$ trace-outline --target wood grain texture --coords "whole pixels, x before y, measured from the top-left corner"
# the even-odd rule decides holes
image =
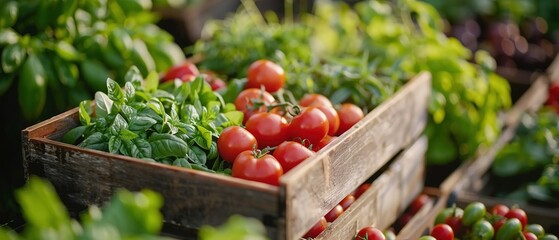
[[[423,175],[425,167],[424,160],[424,154],[427,148],[427,139],[423,136],[411,146],[400,154],[396,158],[386,171],[373,181],[370,188],[366,191],[350,207],[319,236],[315,239],[324,240],[346,240],[353,239],[358,230],[366,226],[374,226],[380,229],[384,229],[390,226],[405,209],[410,204],[411,200],[417,196],[423,187]],[[410,172],[412,177],[402,177],[403,165],[413,166],[414,171]],[[416,179],[416,176],[421,176],[421,179]]]
[[[399,151],[409,144],[422,133],[427,121],[427,111],[428,99],[431,92],[430,77],[429,73],[422,73],[402,87],[392,98],[386,101],[371,112],[362,120],[312,158],[307,160],[288,173],[281,179],[280,194],[280,199],[285,201],[285,234],[279,238],[296,239],[301,236],[322,216],[326,213],[341,200],[380,168]]]

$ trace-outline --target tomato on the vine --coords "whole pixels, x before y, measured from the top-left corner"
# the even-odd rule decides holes
[[[247,150],[251,150],[258,146],[256,138],[247,130],[239,126],[231,126],[224,129],[218,138],[217,143],[218,151],[223,160],[228,162],[233,163],[238,154],[242,152]]]
[[[344,211],[348,209],[350,205],[354,203],[355,201],[355,197],[352,195],[350,194],[345,197],[345,198],[340,201],[339,205],[341,205],[344,210]]]
[[[332,107],[333,106],[330,100],[326,97],[320,94],[313,93],[311,94],[306,94],[300,99],[299,104],[300,106],[305,107],[313,106],[317,107],[322,106]]]
[[[315,144],[312,145],[312,150],[316,152],[317,152],[323,148],[331,142],[335,140],[338,137],[326,135],[319,143]]]
[[[333,107],[327,106],[318,106],[317,108],[324,113],[327,118],[329,125],[328,123],[329,126],[327,134],[330,136],[334,136],[338,130],[340,125],[340,120],[339,116],[337,112]]]
[[[509,219],[514,218],[518,219],[521,222],[523,230],[527,223],[528,222],[527,215],[524,210],[523,210],[519,208],[512,208],[505,215],[505,217]]]
[[[318,143],[326,136],[328,132],[329,126],[328,120],[326,116],[322,111],[315,107],[307,107],[301,111],[298,115],[294,116],[289,126],[289,136],[293,139],[307,140],[312,144]]]
[[[462,217],[456,216],[450,216],[445,220],[445,224],[451,227],[454,233],[458,235],[461,233],[462,227],[462,222],[461,224]]]
[[[279,115],[273,113],[265,112],[257,113],[250,117],[246,123],[246,129],[255,136],[256,139],[260,148],[269,147],[274,147],[287,140],[289,131],[289,126],[286,119]]]
[[[317,223],[304,235],[304,238],[315,238],[326,229],[328,223],[327,222],[325,218],[326,217],[321,217]]]
[[[314,152],[301,144],[297,142],[289,141],[285,141],[277,146],[272,155],[278,160],[282,167],[285,173],[287,172],[300,163],[314,154]]]
[[[185,62],[185,63],[171,67],[166,73],[161,80],[161,82],[164,82],[176,79],[177,78],[182,80],[180,81],[187,82],[192,81],[195,77],[199,75],[200,73],[198,69],[193,63],[189,62]]]
[[[285,83],[285,73],[282,67],[278,65],[271,61],[262,59],[254,62],[249,66],[247,74],[247,82],[245,88],[261,88],[262,85],[266,91],[271,92],[275,92],[281,88],[282,88]]]
[[[328,222],[334,222],[344,211],[344,209],[338,204],[324,216]]]
[[[500,204],[496,204],[491,208],[490,213],[493,215],[505,216],[509,211],[509,207],[505,206],[507,205]]]
[[[424,194],[420,194],[419,196],[414,199],[410,205],[409,210],[409,211],[411,214],[415,214],[426,204],[430,201],[430,199],[428,195]]]
[[[256,181],[269,184],[278,186],[280,177],[283,175],[283,170],[281,166],[277,160],[271,155],[267,154],[260,156],[255,156],[255,154],[252,150],[248,150],[242,152],[235,158],[233,166],[231,175],[234,177],[250,180]]]
[[[236,99],[235,98],[234,104],[237,110],[242,111],[244,115],[243,123],[245,123],[250,117],[256,113],[261,112],[265,112],[267,109],[266,105],[272,104],[276,99],[269,93],[260,89],[254,88],[249,88],[251,89],[246,89],[240,92]],[[260,107],[256,108],[255,103],[262,105]]]
[[[371,184],[369,183],[364,183],[360,185],[356,190],[354,194],[353,194],[356,199],[358,199],[366,190],[370,188]]]
[[[432,229],[431,234],[435,239],[440,240],[453,240],[454,238],[454,234],[453,230],[449,225],[445,224],[438,224]]]
[[[369,226],[370,227],[365,227],[360,230],[355,238],[355,240],[385,240],[385,236],[384,236],[383,232],[376,228]]]
[[[345,103],[341,105],[341,107],[337,110],[339,117],[340,121],[340,125],[338,130],[335,134],[339,136],[345,132],[358,122],[364,117],[364,114],[362,110],[357,106],[353,104],[349,103]]]

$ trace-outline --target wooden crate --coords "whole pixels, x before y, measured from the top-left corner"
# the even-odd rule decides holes
[[[372,182],[371,187],[362,194],[341,216],[328,226],[324,232],[315,239],[326,240],[338,240],[353,239],[356,233],[363,227],[372,225],[380,229],[384,229],[390,226],[420,192],[423,188],[425,168],[424,155],[427,148],[427,141],[426,137],[422,137],[411,146],[398,155],[385,172]]]
[[[435,219],[439,212],[443,210],[447,205],[448,195],[442,195],[440,191],[436,188],[426,187],[422,192],[430,197],[430,201],[421,208],[400,231],[397,236],[397,239],[418,239],[424,235],[428,235],[434,224]]]
[[[506,114],[504,121],[504,127],[500,136],[494,144],[488,148],[479,150],[477,155],[472,159],[468,160],[463,163],[443,181],[440,187],[442,194],[447,194],[461,189],[466,188],[470,185],[475,184],[487,170],[490,166],[495,155],[499,152],[501,148],[509,142],[515,134],[516,128],[520,121],[521,116],[527,112],[536,112],[543,104],[547,98],[548,92],[549,79],[545,75],[541,75]]]
[[[316,220],[325,214],[347,195],[376,172],[402,149],[420,136],[427,122],[427,107],[431,89],[429,73],[422,73],[408,82],[393,96],[368,114],[361,121],[314,156],[281,177],[279,187],[220,175],[156,163],[150,163],[137,159],[79,147],[62,143],[58,141],[65,132],[78,125],[77,108],[23,130],[22,134],[25,176],[32,174],[44,177],[51,181],[66,204],[78,207],[105,202],[118,187],[136,190],[147,188],[160,192],[165,197],[165,204],[162,209],[166,222],[187,228],[195,229],[205,224],[220,225],[232,214],[238,214],[259,219],[266,225],[268,233],[272,239],[297,239],[315,224]]]

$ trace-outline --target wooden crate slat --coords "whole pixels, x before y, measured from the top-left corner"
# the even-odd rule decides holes
[[[395,154],[422,133],[427,121],[427,105],[431,90],[430,76],[427,72],[419,75],[399,90],[397,94],[375,109],[351,129],[329,145],[315,157],[304,162],[281,179],[280,199],[285,199],[286,211],[285,219],[286,239],[295,239],[301,236],[315,223],[318,218],[326,213],[357,186],[378,170]]]
[[[423,187],[424,157],[427,147],[427,141],[426,137],[422,137],[398,156],[387,170],[371,183],[371,187],[361,195],[359,199],[353,204],[316,239],[321,240],[336,240],[353,239],[358,230],[366,226],[374,226],[380,229],[384,229],[389,227],[419,193]],[[409,165],[414,166],[413,176],[422,176],[419,180],[414,177],[408,177],[402,178],[402,170],[404,165]],[[413,189],[411,192],[407,189]]]

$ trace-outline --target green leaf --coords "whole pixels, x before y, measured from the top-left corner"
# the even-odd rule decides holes
[[[151,72],[156,70],[155,63],[154,59],[153,58],[149,52],[145,43],[145,42],[139,39],[134,39],[134,49],[133,47],[131,58],[134,64],[137,65],[141,73],[145,76],[146,76]]]
[[[127,129],[128,128],[128,124],[121,114],[116,114],[116,116],[113,122],[110,127],[110,131],[112,135],[119,135],[123,129]]]
[[[119,135],[123,140],[130,140],[134,139],[138,137],[138,134],[135,133],[127,129],[121,129]]]
[[[228,126],[235,125],[241,125],[243,120],[244,115],[243,112],[239,111],[232,111],[224,113],[223,113],[225,117],[229,120],[229,122]]]
[[[198,235],[200,240],[228,239],[235,240],[245,239],[258,240],[267,240],[265,226],[261,222],[256,219],[252,218],[246,218],[239,215],[233,215],[221,226],[217,228],[207,225],[202,226],[199,231]]]
[[[137,114],[137,110],[133,107],[129,105],[121,105],[121,112],[127,121],[130,122],[131,119]]]
[[[188,144],[181,139],[171,134],[167,134],[153,133],[148,140],[152,148],[152,157],[155,159],[159,159],[169,157],[182,157],[186,156],[188,149]]]
[[[146,78],[145,80],[145,84],[144,88],[146,92],[154,92],[157,90],[159,83],[159,78],[156,72],[150,72]]]
[[[198,133],[194,139],[197,144],[204,149],[209,150],[211,146],[212,140],[212,132],[203,127],[204,126],[197,125],[196,127],[198,131]]]
[[[30,54],[20,70],[20,78],[18,82],[18,96],[23,116],[28,120],[36,119],[42,113],[46,100],[46,82],[47,80],[44,68],[36,55]]]
[[[143,132],[147,130],[157,123],[157,121],[156,120],[149,117],[143,116],[135,116],[130,119],[129,126],[129,130],[137,132]]]
[[[14,1],[10,1],[8,2],[0,5],[0,29],[11,27],[16,23],[18,16],[18,12],[19,8],[18,7],[18,3]]]
[[[134,100],[135,94],[135,89],[132,83],[131,82],[127,82],[125,83],[124,92],[124,98],[126,102],[129,102]]]
[[[78,146],[102,151],[108,151],[108,141],[104,138],[102,133],[98,132],[95,132],[82,141]]]
[[[24,48],[19,44],[11,44],[4,48],[2,52],[2,60],[1,65],[4,72],[5,73],[11,73],[17,70],[23,62],[25,59],[26,53]]]
[[[87,126],[79,126],[77,127],[72,129],[63,135],[62,142],[69,144],[74,144],[76,143],[78,139],[82,137],[84,133],[87,128]]]
[[[80,67],[80,77],[82,77],[90,88],[96,91],[106,91],[106,78],[110,77],[107,68],[96,60],[91,60],[85,59],[87,60],[82,61]]]
[[[0,45],[8,45],[15,44],[18,42],[19,38],[19,36],[17,32],[10,28],[5,28],[7,29],[1,29],[0,32]]]
[[[205,165],[207,160],[206,152],[202,149],[197,146],[193,146],[189,149],[191,150],[188,155],[189,158],[194,164]]]
[[[120,137],[116,136],[111,136],[109,140],[108,147],[109,152],[114,154],[118,153],[122,145],[122,140]]]
[[[96,92],[95,96],[96,108],[95,110],[97,117],[105,117],[110,114],[112,113],[113,105],[114,103],[105,93],[101,92]]]
[[[186,168],[192,168],[191,164],[184,158],[177,158],[173,163],[172,165]]]
[[[9,89],[13,82],[15,75],[13,74],[5,74],[0,68],[0,96],[1,96]]]
[[[63,59],[67,61],[74,61],[79,59],[80,57],[78,52],[74,47],[74,46],[69,43],[65,41],[58,41],[55,47],[55,50],[58,55],[59,56]]]
[[[127,57],[130,55],[131,51],[133,48],[133,41],[130,35],[124,28],[117,28],[113,30],[112,30],[109,35],[109,41],[112,45],[122,56]]]
[[[59,58],[55,58],[54,63],[59,81],[64,85],[73,88],[75,87],[78,80],[78,76],[79,72],[77,65],[73,63],[64,61]]]
[[[92,111],[91,108],[91,103],[89,100],[85,100],[81,102],[80,101],[79,110],[80,122],[84,125],[89,126],[91,123],[91,119],[90,115]]]
[[[109,94],[107,94],[110,99],[118,103],[123,103],[125,100],[124,94],[118,83],[110,78],[107,78],[106,82],[108,91],[106,92]]]
[[[330,99],[333,104],[339,104],[345,102],[353,93],[351,89],[344,87],[337,90],[331,95]]]
[[[141,86],[143,79],[142,75],[140,73],[139,69],[135,66],[131,66],[127,72],[125,76],[125,81],[127,82],[131,82],[135,88]]]

